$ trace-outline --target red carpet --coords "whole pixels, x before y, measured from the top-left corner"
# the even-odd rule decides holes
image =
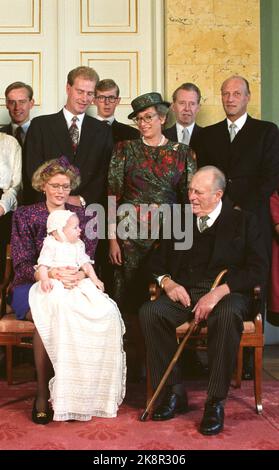
[[[263,388],[263,399],[264,413],[260,417],[255,413],[254,406],[253,386],[252,382],[243,382],[241,390],[231,390],[225,411],[226,415],[224,432],[218,436],[207,437],[200,435],[197,429],[201,419],[205,395],[205,383],[199,382],[192,382],[188,384],[190,408],[189,412],[167,422],[159,423],[148,421],[143,423],[138,420],[140,413],[144,406],[144,386],[135,384],[129,386],[126,400],[120,409],[118,417],[114,419],[105,419],[97,418],[87,423],[71,422],[53,422],[45,426],[33,424],[30,417],[35,389],[35,382],[8,387],[5,381],[0,381],[0,450],[7,450],[13,449],[20,450],[73,450],[77,449],[88,450],[204,450],[222,449],[231,450],[239,449],[270,450],[279,449],[279,382],[274,380],[265,381]]]

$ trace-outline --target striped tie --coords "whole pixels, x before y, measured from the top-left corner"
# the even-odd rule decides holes
[[[209,220],[209,217],[210,216],[206,215],[199,218],[199,230],[201,233],[207,229],[208,227],[207,221]]]

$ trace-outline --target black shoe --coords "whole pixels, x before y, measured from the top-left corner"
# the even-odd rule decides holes
[[[37,424],[41,424],[43,425],[47,424],[51,421],[52,421],[53,414],[52,410],[49,409],[45,412],[41,412],[37,411],[36,404],[36,397],[33,404],[32,415],[32,421]]]
[[[186,413],[188,410],[188,403],[187,396],[182,396],[172,392],[168,393],[163,401],[155,410],[152,417],[153,420],[156,421],[168,420],[174,418],[175,414],[180,413]]]
[[[215,435],[219,433],[223,430],[224,422],[224,407],[221,401],[210,401],[205,404],[205,408],[203,417],[199,429],[202,434],[207,435]]]

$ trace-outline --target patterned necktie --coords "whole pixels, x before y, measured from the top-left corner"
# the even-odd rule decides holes
[[[22,147],[24,139],[23,134],[24,133],[22,127],[20,126],[19,125],[16,129],[14,136],[17,140],[20,146]]]
[[[200,217],[199,220],[198,224],[199,226],[199,230],[201,233],[205,231],[208,227],[207,222],[209,220],[209,216],[207,215]]]
[[[70,139],[71,137],[72,142],[72,146],[74,154],[76,153],[79,141],[79,130],[77,126],[76,121],[78,120],[77,116],[73,116],[72,121],[72,123],[69,129]]]
[[[182,132],[182,143],[188,145],[189,145],[190,138],[190,134],[187,128],[184,128]]]
[[[233,141],[236,135],[236,131],[237,127],[233,122],[229,127],[230,139],[231,143]]]

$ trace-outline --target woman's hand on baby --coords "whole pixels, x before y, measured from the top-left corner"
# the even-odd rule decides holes
[[[52,268],[50,272],[50,276],[53,278],[61,281],[66,289],[72,289],[77,286],[80,281],[85,278],[85,274],[83,271],[79,271],[77,268],[73,267],[63,267],[59,268]]]
[[[103,293],[104,291],[104,284],[101,280],[97,278],[97,279],[94,280],[94,283],[98,289],[100,289]]]
[[[52,290],[53,286],[50,279],[46,279],[48,280],[41,280],[40,282],[40,286],[43,292],[50,292]]]

